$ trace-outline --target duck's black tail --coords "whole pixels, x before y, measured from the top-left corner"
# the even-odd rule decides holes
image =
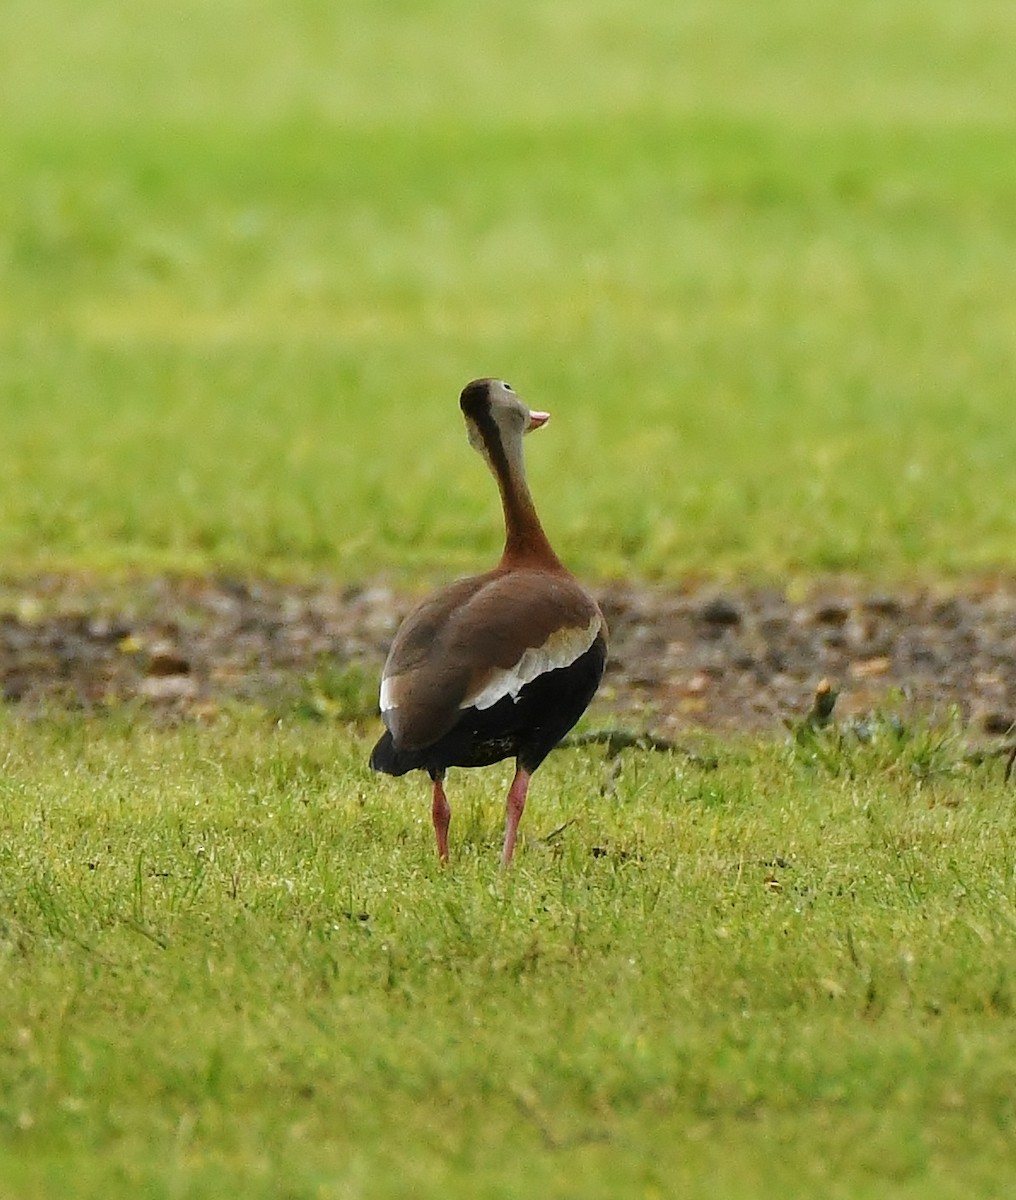
[[[374,770],[396,776],[401,776],[421,766],[418,753],[397,750],[390,731],[386,730],[372,750],[368,765]]]

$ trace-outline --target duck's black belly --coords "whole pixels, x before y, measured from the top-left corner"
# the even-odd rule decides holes
[[[516,700],[507,696],[487,710],[466,709],[454,728],[426,752],[428,768],[453,766],[476,767],[489,765],[508,757],[517,757],[526,770],[533,771],[579,719],[597,690],[605,666],[606,648],[603,638],[598,638],[589,650],[567,667],[547,672],[523,687]]]
[[[408,754],[396,751],[386,733],[372,755],[372,766],[397,774],[419,768],[438,775],[450,766],[484,767],[513,756],[526,771],[533,772],[582,715],[599,686],[606,660],[606,642],[599,635],[590,648],[569,666],[544,673],[523,687],[516,700],[507,696],[488,709],[465,708],[455,726],[433,745]]]

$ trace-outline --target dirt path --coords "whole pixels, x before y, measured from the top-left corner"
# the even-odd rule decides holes
[[[601,716],[666,735],[693,727],[766,731],[808,710],[817,682],[825,676],[841,688],[838,714],[870,710],[898,690],[917,709],[943,720],[954,705],[976,735],[1002,735],[1016,717],[1016,578],[950,590],[880,593],[834,582],[817,582],[807,595],[794,600],[778,589],[665,588],[608,585],[599,594],[612,631],[611,662],[598,706]],[[359,667],[368,680],[378,670],[393,631],[413,599],[375,584],[360,587],[292,586],[265,581],[162,579],[110,586],[63,576],[0,584],[0,681],[6,701],[28,711],[51,705],[91,708],[130,698],[183,713],[209,711],[228,698],[274,703],[296,693],[314,671]]]

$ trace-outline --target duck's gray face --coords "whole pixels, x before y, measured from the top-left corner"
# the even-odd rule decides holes
[[[460,405],[466,418],[468,437],[472,446],[489,459],[493,452],[490,435],[495,431],[499,442],[505,449],[519,443],[524,434],[543,426],[549,418],[549,413],[530,410],[509,384],[501,380],[487,378],[473,381],[461,392]]]

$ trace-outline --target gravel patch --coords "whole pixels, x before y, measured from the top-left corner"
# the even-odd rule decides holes
[[[836,714],[851,715],[894,702],[943,722],[956,713],[974,734],[1004,736],[1016,719],[1016,578],[949,588],[887,592],[834,581],[818,581],[799,597],[779,588],[665,587],[609,584],[598,595],[611,629],[611,659],[594,715],[668,736],[691,728],[759,732],[776,729],[809,710],[819,681],[827,678],[840,692]],[[0,583],[0,687],[7,704],[29,712],[60,707],[91,710],[131,700],[183,715],[207,713],[228,700],[281,706],[307,693],[308,681],[328,672],[333,682],[348,670],[369,683],[378,672],[396,625],[417,599],[376,582],[359,586],[293,585],[264,580],[161,578],[111,584],[66,575]],[[370,715],[369,688],[360,687],[362,714]]]

